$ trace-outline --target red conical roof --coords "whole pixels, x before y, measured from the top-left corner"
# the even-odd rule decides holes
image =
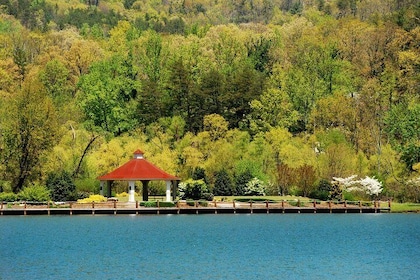
[[[157,167],[143,158],[143,152],[140,150],[136,150],[134,153],[134,158],[129,161],[123,165],[111,172],[102,176],[98,177],[98,180],[104,181],[117,180],[128,180],[132,181],[151,180],[180,180],[180,178],[169,174],[162,170]]]

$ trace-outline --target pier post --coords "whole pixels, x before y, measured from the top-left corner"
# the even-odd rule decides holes
[[[217,208],[217,202],[218,201],[214,200],[215,214],[217,214],[218,213]]]
[[[236,214],[236,209],[235,200],[233,200],[233,204],[234,214]]]
[[[253,202],[254,201],[250,200],[250,213],[253,214]]]
[[[361,201],[357,202],[359,203],[359,210],[361,214],[362,212],[362,205]]]
[[[1,211],[1,215],[3,215],[3,201],[1,201],[1,206],[0,211],[1,209],[0,213]]]
[[[177,214],[180,214],[180,205],[178,200],[176,204],[177,208]]]
[[[73,205],[73,203],[70,203],[70,215],[74,214],[73,213],[72,209]]]
[[[285,211],[284,204],[284,200],[281,201],[282,212],[284,215]]]
[[[388,199],[388,204],[389,212],[391,209],[391,201],[392,200]]]
[[[332,204],[331,200],[328,201],[329,207],[329,212],[332,213]]]
[[[26,210],[27,206],[27,202],[25,200],[24,205],[24,215],[28,214],[27,213]]]
[[[117,213],[116,207],[117,208],[116,204],[116,200],[115,199],[113,203],[114,211],[114,215],[118,214]]]
[[[47,204],[47,208],[48,210],[47,211],[49,217],[50,214],[50,201],[48,201]]]
[[[196,213],[197,215],[198,213],[198,201],[195,201]]]
[[[160,212],[160,203],[158,199],[157,201],[157,208],[158,208],[157,213],[159,216]]]
[[[300,204],[300,199],[298,199],[297,204],[298,209],[298,213],[301,213],[300,207],[301,203]]]
[[[344,203],[345,213],[347,213],[347,202],[345,199]]]
[[[316,200],[313,201],[314,213],[317,213],[316,204]]]
[[[92,215],[95,215],[95,203],[96,202],[92,201]]]
[[[269,204],[267,199],[266,201],[266,206],[267,214],[269,214]]]
[[[377,213],[377,202],[378,201],[374,200],[374,212]]]
[[[138,215],[138,211],[139,203],[137,199],[136,202],[136,207],[135,205],[136,209],[136,215]]]

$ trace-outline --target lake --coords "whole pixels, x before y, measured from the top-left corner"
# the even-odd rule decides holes
[[[416,214],[222,214],[216,215],[185,215],[49,216],[0,216],[0,279],[218,279],[410,279],[418,279],[420,272],[420,215]]]

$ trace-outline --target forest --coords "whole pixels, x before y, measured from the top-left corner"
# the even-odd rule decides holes
[[[376,178],[384,187],[378,198],[420,202],[420,2],[412,0],[104,0],[0,0],[0,193],[16,193],[62,180],[75,187],[75,198],[99,191],[97,178],[131,159],[135,150],[141,149],[149,161],[185,181],[202,179],[213,195],[240,195],[249,183],[263,185],[265,195],[292,194],[324,199],[332,192],[332,179],[354,176]],[[164,193],[164,186],[155,182],[149,187],[152,194]],[[348,198],[373,198],[357,192]],[[116,182],[116,191],[126,191],[124,184]]]

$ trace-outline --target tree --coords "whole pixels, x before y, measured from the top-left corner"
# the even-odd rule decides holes
[[[395,106],[388,112],[385,118],[385,130],[392,143],[396,150],[401,152],[401,158],[404,162],[409,170],[413,170],[413,166],[420,161],[420,146],[418,142],[420,138],[420,105],[417,104],[407,107],[403,104]]]
[[[266,188],[265,183],[257,178],[252,178],[246,185],[246,187],[244,191],[244,195],[255,196],[264,196],[266,192]]]
[[[215,141],[221,138],[225,137],[228,130],[228,123],[222,116],[215,114],[210,114],[212,115],[208,115],[204,116],[203,124],[204,126],[204,130],[209,132],[210,137],[212,141]]]
[[[135,118],[136,98],[140,85],[136,78],[136,72],[131,63],[130,58],[119,55],[115,55],[108,59],[94,64],[89,74],[82,76],[79,82],[80,90],[79,99],[79,103],[83,110],[88,123],[102,129],[115,135],[119,135],[134,128],[137,123]]]
[[[315,184],[316,179],[316,175],[314,167],[306,164],[303,164],[305,165],[299,167],[295,170],[296,182],[297,186],[302,192],[304,197],[308,196],[316,187]]]
[[[208,179],[205,173],[205,169],[204,169],[200,167],[196,167],[193,172],[192,177],[193,180],[198,180],[202,179],[207,185],[208,183]]]
[[[44,70],[41,71],[39,75],[41,81],[50,97],[52,98],[57,107],[64,107],[65,104],[70,101],[71,96],[72,98],[71,90],[69,82],[69,72],[63,63],[57,59],[53,59],[46,64]]]
[[[294,174],[294,169],[289,167],[287,164],[281,164],[281,163],[277,165],[277,171],[276,176],[278,187],[278,195],[286,195],[289,193],[289,189],[292,184],[294,180],[293,172]]]
[[[200,131],[202,120],[199,111],[199,103],[198,96],[196,93],[196,86],[189,68],[181,56],[173,61],[170,67],[170,73],[168,79],[168,91],[170,98],[167,110],[169,112],[175,112],[182,117],[186,122],[187,129],[190,131]]]
[[[51,101],[41,90],[41,85],[36,81],[28,81],[24,83],[22,88],[6,107],[8,110],[7,118],[3,119],[1,124],[4,144],[4,155],[2,159],[5,169],[4,177],[12,182],[12,188],[15,193],[19,192],[27,183],[29,179],[35,180],[39,178],[39,173],[41,170],[41,161],[42,155],[53,147],[58,136],[58,129],[55,111]]]
[[[232,194],[232,187],[233,187],[231,178],[225,169],[221,169],[221,170],[215,173],[214,176],[215,178],[213,191],[214,195],[221,196],[231,196]]]
[[[245,195],[246,190],[248,182],[250,182],[254,177],[250,170],[245,170],[245,171],[235,176],[235,188],[234,195],[238,196]]]
[[[60,173],[52,173],[48,174],[46,182],[46,186],[50,191],[50,196],[53,201],[73,201],[77,199],[76,187],[70,173],[66,172],[65,170]]]

